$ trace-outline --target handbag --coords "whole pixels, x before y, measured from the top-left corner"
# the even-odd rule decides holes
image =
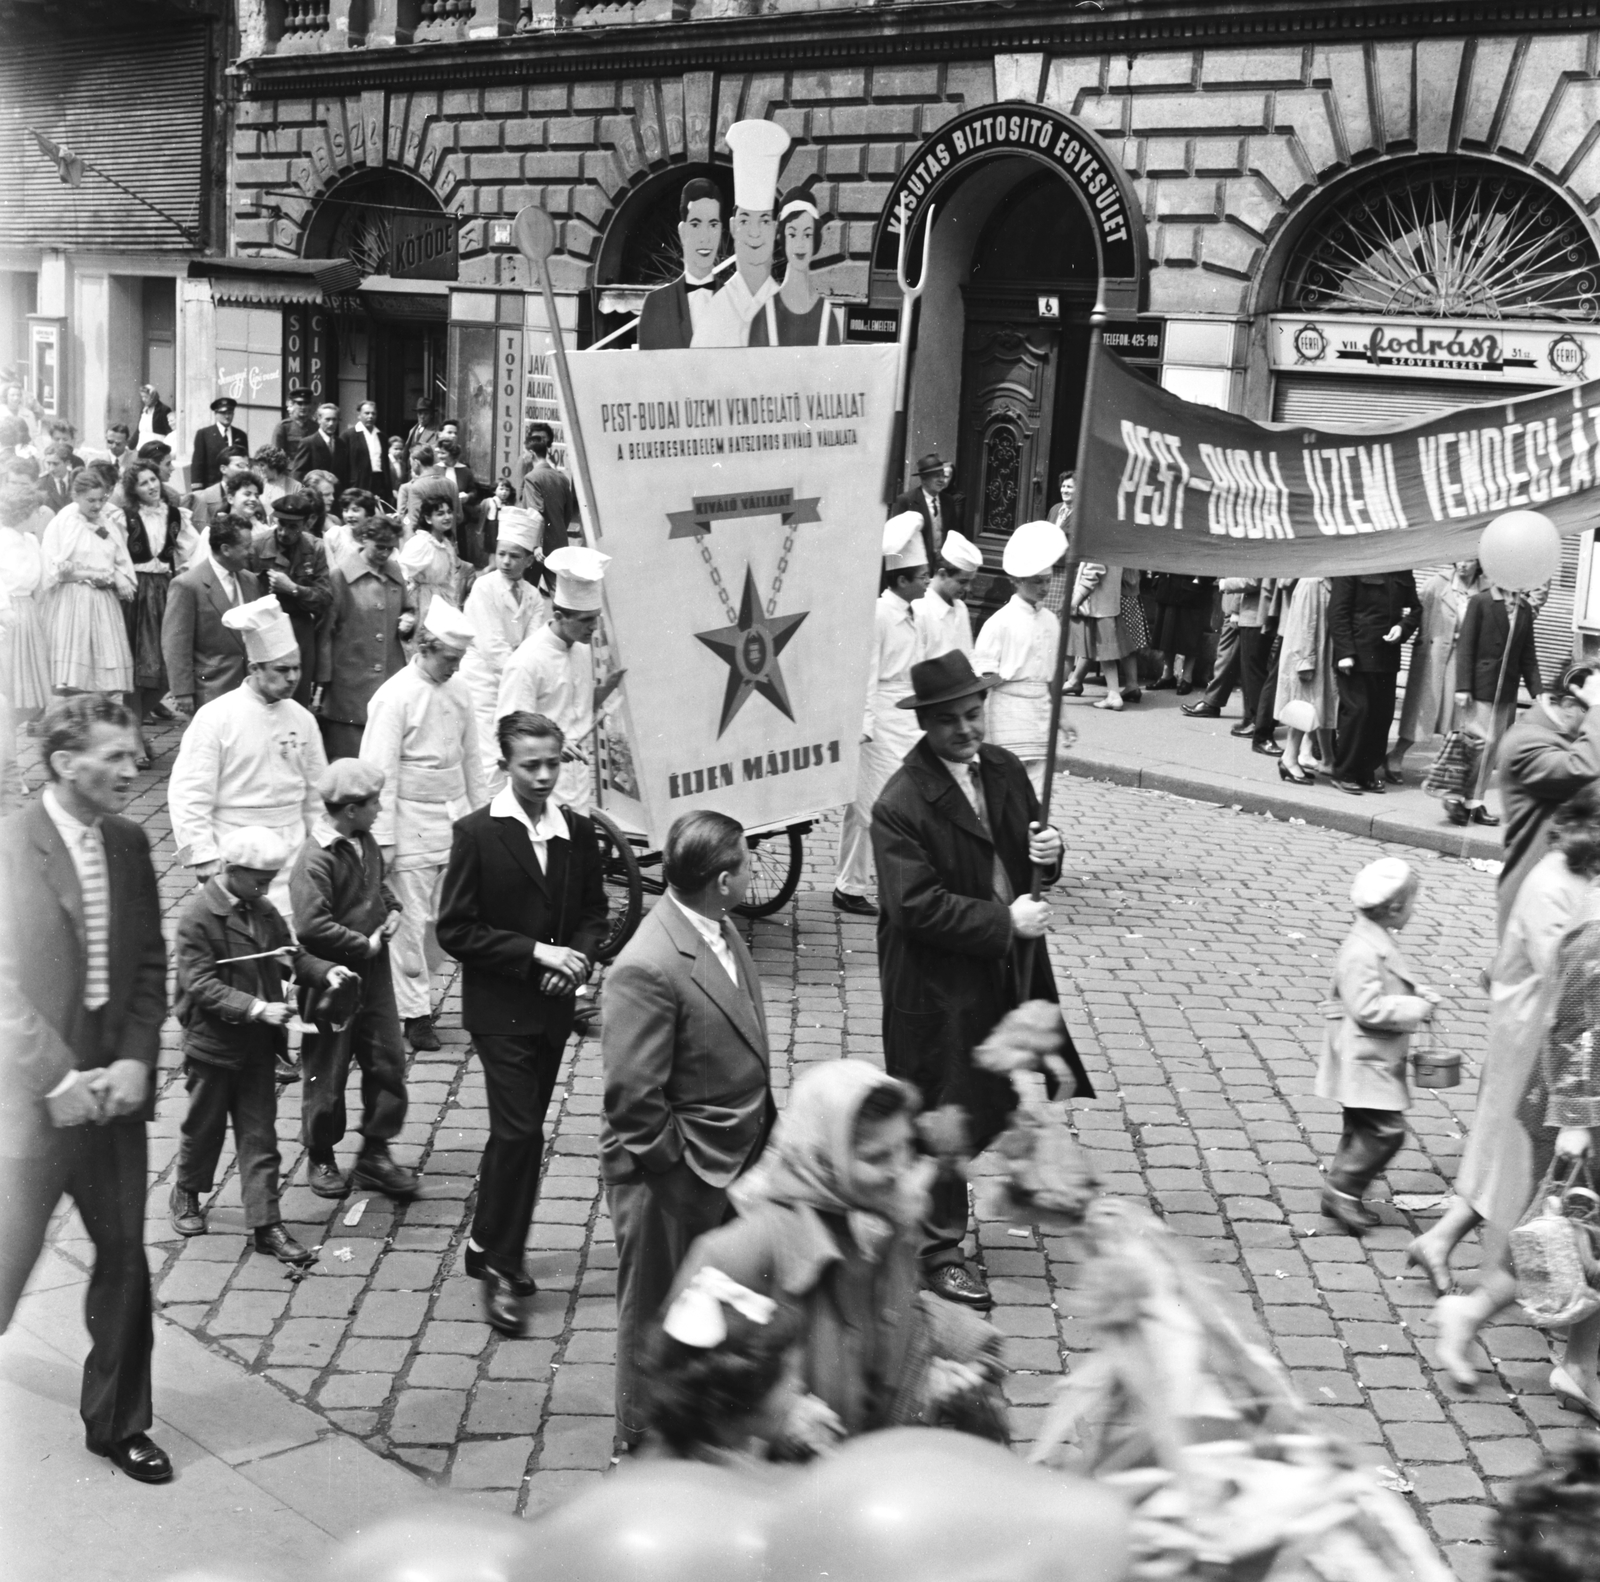
[[[1467,727],[1450,730],[1446,736],[1440,751],[1426,772],[1421,785],[1425,793],[1437,797],[1457,797],[1465,795],[1475,775],[1486,744],[1483,737]]]
[[[1593,1284],[1600,1271],[1596,1261],[1596,1241],[1600,1231],[1590,1217],[1598,1211],[1594,1184],[1586,1161],[1574,1161],[1563,1173],[1563,1160],[1555,1158],[1547,1170],[1521,1223],[1509,1234],[1510,1253],[1517,1284],[1517,1300],[1535,1327],[1560,1329],[1600,1313],[1600,1293]]]

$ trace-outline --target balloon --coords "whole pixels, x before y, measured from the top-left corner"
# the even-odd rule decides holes
[[[484,1512],[476,1507],[453,1506],[441,1498],[413,1514],[383,1521],[339,1548],[328,1567],[327,1582],[516,1582],[534,1574],[535,1559],[531,1524]]]
[[[623,1468],[528,1527],[535,1560],[519,1582],[760,1582],[764,1578],[772,1488],[763,1482],[712,1465],[664,1460]]]
[[[1560,537],[1551,520],[1537,512],[1520,510],[1505,513],[1492,520],[1481,533],[1478,555],[1484,574],[1490,582],[1510,590],[1527,591],[1541,586],[1556,575],[1560,562]]]
[[[1319,725],[1319,717],[1315,706],[1307,700],[1297,699],[1286,704],[1278,715],[1280,723],[1291,729],[1302,732],[1308,732],[1317,729]]]
[[[772,1582],[1041,1582],[1117,1582],[1126,1575],[1128,1519],[1124,1504],[1115,1494],[1085,1479],[1029,1466],[994,1443],[944,1430],[905,1428],[863,1436],[805,1473],[783,1494],[769,1533]]]

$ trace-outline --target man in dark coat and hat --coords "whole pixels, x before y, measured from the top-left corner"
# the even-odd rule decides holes
[[[1050,905],[1031,896],[1035,865],[1053,882],[1059,876],[1063,847],[1061,833],[1047,825],[1025,769],[1013,752],[984,743],[984,706],[994,678],[979,678],[965,653],[955,651],[911,667],[914,695],[900,706],[914,709],[924,735],[889,781],[873,808],[872,837],[879,882],[878,942],[886,1067],[890,1074],[915,1085],[929,1110],[952,1104],[965,1110],[974,1154],[996,1139],[1016,1101],[1008,1079],[974,1068],[972,1053],[1007,1012],[1027,1000],[1058,1000],[1045,942]],[[969,1223],[965,1180],[946,1167],[934,1184],[922,1255],[925,1281],[941,1297],[986,1309],[991,1299],[981,1275],[965,1263],[962,1247]],[[1093,1097],[1093,1090],[1063,1027],[1064,1055],[1080,1096]]]

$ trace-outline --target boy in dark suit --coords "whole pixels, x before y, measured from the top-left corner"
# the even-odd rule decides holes
[[[483,1281],[487,1320],[504,1334],[522,1334],[522,1300],[536,1289],[523,1266],[524,1245],[534,1210],[543,1148],[543,1124],[573,1021],[576,989],[588,980],[605,929],[608,909],[592,822],[550,800],[562,767],[563,734],[553,720],[518,711],[499,719],[500,761],[509,783],[491,802],[456,823],[436,927],[439,945],[463,964],[463,1020],[485,1072],[491,1132],[482,1160],[477,1205],[465,1259],[466,1273]]]
[[[234,1129],[245,1221],[257,1250],[290,1265],[310,1264],[315,1256],[284,1229],[279,1208],[280,1157],[276,1134],[276,1064],[286,1044],[291,1007],[284,997],[284,971],[310,986],[335,988],[354,974],[316,959],[294,945],[281,914],[266,898],[271,883],[292,853],[281,833],[260,826],[228,830],[218,845],[222,869],[189,899],[180,918],[176,934],[177,1017],[184,1030],[183,1048],[188,1102],[169,1210],[173,1230],[186,1237],[204,1234],[207,1222],[199,1200],[213,1190],[217,1163],[230,1119]]]
[[[139,742],[135,714],[103,695],[84,693],[56,702],[43,718],[41,749],[49,780],[38,800],[0,825],[0,1206],[0,1330],[9,1324],[61,1195],[72,1196],[96,1250],[84,1309],[92,1346],[84,1367],[81,1407],[89,1448],[140,1482],[163,1483],[173,1477],[169,1457],[147,1437],[151,1422],[152,1297],[144,1247],[147,1140],[166,991],[160,901],[145,832],[120,814],[134,788]]]
[[[408,1105],[404,1074],[405,1056],[390,967],[389,941],[399,924],[400,904],[384,881],[384,861],[370,831],[379,813],[384,774],[371,764],[353,756],[333,762],[316,785],[327,816],[301,848],[289,883],[296,932],[302,947],[323,960],[348,969],[359,982],[356,990],[347,982],[311,1013],[317,1032],[302,1045],[303,1133],[308,1155],[307,1182],[319,1197],[338,1198],[357,1185],[398,1198],[413,1196],[419,1187],[416,1172],[395,1162],[388,1144],[401,1130]],[[333,1151],[346,1132],[345,1088],[352,1055],[362,1074],[362,1149],[349,1179],[337,1168]]]

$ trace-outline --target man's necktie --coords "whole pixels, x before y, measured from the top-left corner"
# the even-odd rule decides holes
[[[82,893],[87,964],[84,998],[85,1007],[92,1011],[105,1005],[109,997],[109,972],[108,949],[110,905],[108,876],[99,828],[92,828],[81,837],[79,854],[81,861],[80,886]]]

